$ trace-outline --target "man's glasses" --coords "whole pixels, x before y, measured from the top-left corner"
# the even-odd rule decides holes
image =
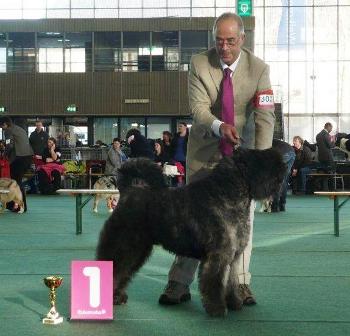
[[[238,37],[236,38],[223,39],[217,38],[215,40],[216,45],[222,47],[223,47],[226,43],[228,47],[233,47],[237,45],[240,39],[240,37]]]

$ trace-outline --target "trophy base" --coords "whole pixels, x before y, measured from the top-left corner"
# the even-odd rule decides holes
[[[46,317],[42,319],[42,323],[45,324],[54,325],[59,324],[63,322],[63,317],[61,316],[59,317],[54,319],[48,318]]]

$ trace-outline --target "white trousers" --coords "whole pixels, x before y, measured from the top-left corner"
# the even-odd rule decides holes
[[[199,262],[197,259],[195,259],[184,257],[176,256],[175,260],[172,265],[168,275],[169,281],[175,281],[186,285],[190,285],[193,281]],[[250,206],[250,212],[248,220],[250,221],[250,226],[251,228],[248,243],[244,251],[237,262],[236,266],[238,277],[238,282],[241,284],[250,284],[251,276],[249,269],[252,247],[253,230],[254,212],[256,204],[253,199]]]

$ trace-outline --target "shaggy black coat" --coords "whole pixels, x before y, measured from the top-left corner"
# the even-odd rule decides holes
[[[97,249],[97,260],[111,260],[115,263],[114,292],[114,304],[126,303],[127,297],[125,290],[131,278],[149,257],[155,244],[162,245],[165,249],[178,255],[199,259],[201,262],[199,272],[199,285],[204,307],[211,316],[225,316],[227,309],[240,309],[242,301],[238,294],[235,269],[234,265],[246,246],[249,238],[250,228],[248,221],[250,203],[252,199],[264,199],[278,191],[285,175],[285,166],[280,155],[271,149],[262,151],[254,150],[236,150],[232,158],[224,158],[206,177],[181,188],[171,189],[165,187],[161,171],[157,165],[146,159],[138,159],[127,162],[120,170],[120,187],[121,195],[118,205],[102,229]]]

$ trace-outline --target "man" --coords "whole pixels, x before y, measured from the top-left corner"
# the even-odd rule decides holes
[[[316,139],[316,141],[318,149],[318,159],[321,164],[323,168],[333,171],[335,169],[334,165],[334,161],[333,154],[331,148],[333,148],[335,143],[331,141],[330,131],[331,132],[333,127],[331,123],[327,122],[324,126],[324,128],[321,132],[317,134]]]
[[[286,142],[278,139],[273,139],[272,147],[282,155],[283,161],[287,167],[286,174],[282,185],[280,191],[273,196],[273,200],[271,210],[273,212],[285,211],[286,203],[287,196],[288,182],[293,164],[295,159],[295,153],[293,147]]]
[[[249,51],[242,47],[245,38],[243,22],[240,17],[232,13],[224,13],[214,22],[213,33],[216,47],[193,57],[191,63],[191,69],[189,75],[189,103],[191,112],[193,116],[193,123],[189,137],[187,156],[187,182],[192,182],[200,178],[221,159],[223,155],[231,155],[233,146],[240,142],[241,133],[245,143],[252,142],[252,147],[259,149],[271,148],[274,125],[274,107],[268,66]],[[189,286],[193,279],[199,260],[190,259],[177,256],[169,274],[169,282],[159,300],[159,304],[176,304],[190,300]],[[251,228],[250,240],[238,264],[240,289],[244,304],[256,304],[255,299],[248,286],[250,282],[249,264],[252,246],[252,230]],[[250,116],[254,118],[254,132],[245,133],[249,127],[248,122]],[[252,228],[255,204],[252,200],[250,210],[250,223]]]
[[[6,147],[6,155],[9,159],[10,163],[10,170],[11,178],[17,182],[21,189],[23,195],[24,207],[24,211],[27,211],[27,206],[26,202],[25,191],[22,185],[22,180],[25,173],[29,168],[31,164],[33,152],[31,147],[29,141],[27,134],[24,129],[18,126],[13,124],[11,118],[3,116],[5,117],[0,117],[0,128],[2,128],[4,132]],[[8,204],[11,210],[16,210],[11,208],[13,208],[13,204]]]
[[[41,159],[42,154],[44,150],[47,146],[48,138],[49,138],[48,133],[44,131],[42,121],[38,120],[36,122],[36,127],[34,131],[30,134],[29,141],[35,155],[37,159]]]
[[[306,189],[307,175],[311,173],[312,163],[312,154],[311,150],[308,146],[304,146],[304,140],[299,136],[293,136],[293,146],[295,154],[295,159],[294,163],[292,167],[292,185],[294,194],[306,194]]]

